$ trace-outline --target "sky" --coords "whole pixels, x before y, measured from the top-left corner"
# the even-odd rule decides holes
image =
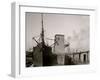
[[[74,15],[70,14],[50,14],[50,13],[48,14],[44,13],[43,16],[43,24],[45,32],[45,38],[47,38],[54,39],[54,36],[57,34],[63,34],[65,38],[65,41],[70,43],[70,48],[72,51],[75,50],[81,50],[79,51],[89,50],[89,30],[90,22],[89,24],[90,16],[88,15],[78,15],[72,14]],[[27,12],[25,15],[25,21],[26,19],[25,23],[26,31],[25,29],[26,33],[26,37],[25,35],[26,39],[25,38],[26,49],[27,51],[33,48],[34,45],[35,47],[37,43],[31,38],[35,36],[35,37],[37,38],[35,39],[38,39],[38,37],[36,37],[37,36],[39,36],[41,32],[41,26],[42,28],[41,19],[41,15],[42,14],[38,13]],[[48,40],[46,39],[46,43],[47,41],[49,45],[50,45],[55,42],[52,40]]]

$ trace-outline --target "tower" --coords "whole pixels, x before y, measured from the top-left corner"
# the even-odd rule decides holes
[[[54,43],[55,41],[54,48],[54,53],[59,54],[63,54],[64,52],[64,35],[58,34],[56,34],[55,36],[55,40]]]
[[[59,65],[64,64],[65,56],[64,41],[64,35],[58,34],[56,34],[55,36],[55,40],[54,43],[55,41],[54,48],[54,53],[57,54],[57,60],[58,64],[61,64]]]

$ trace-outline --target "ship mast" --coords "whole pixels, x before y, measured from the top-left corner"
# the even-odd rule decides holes
[[[44,37],[44,30],[43,25],[44,27],[43,22],[43,13],[41,14],[41,18],[42,28],[41,35],[42,45],[42,49],[45,44]]]

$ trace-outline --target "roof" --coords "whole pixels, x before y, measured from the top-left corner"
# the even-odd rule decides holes
[[[54,36],[65,36],[62,34],[57,34]]]

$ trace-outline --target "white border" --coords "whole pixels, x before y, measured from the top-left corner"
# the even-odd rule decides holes
[[[13,32],[12,34],[14,33],[14,35],[12,35],[12,48],[14,47],[15,49],[12,50],[12,54],[15,54],[13,55],[12,56],[12,74],[14,77],[25,76],[34,76],[39,75],[43,76],[44,74],[44,76],[51,75],[60,75],[72,73],[80,73],[95,72],[96,66],[96,58],[97,54],[96,56],[94,48],[95,36],[95,9],[91,8],[91,9],[82,8],[78,8],[66,7],[68,8],[60,7],[53,7],[37,6],[33,6],[29,4],[21,4],[21,5],[18,3],[12,3],[12,13],[14,16],[12,18],[12,26],[13,28],[14,26],[14,31],[12,27],[12,32]],[[90,65],[84,65],[68,66],[61,66],[45,67],[41,67],[35,68],[37,67],[30,68],[26,68],[25,65],[25,12],[37,12],[41,13],[39,12],[46,13],[52,13],[69,14],[86,15],[90,15]],[[14,41],[13,38],[13,36],[14,37]],[[14,36],[15,35],[15,38]]]

